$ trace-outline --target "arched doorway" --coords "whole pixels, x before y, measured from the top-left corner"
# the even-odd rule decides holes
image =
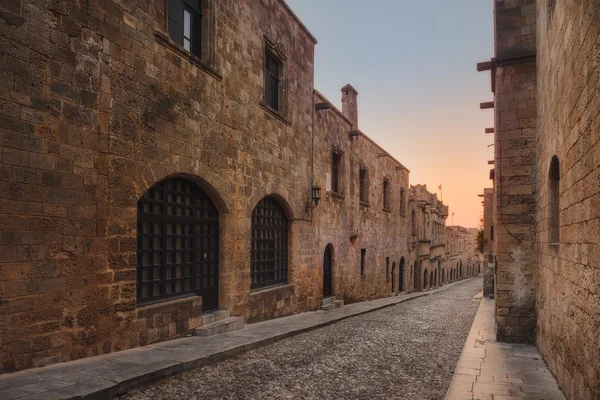
[[[332,245],[330,244],[326,246],[324,253],[323,268],[323,297],[330,297],[332,294]]]
[[[427,283],[428,277],[428,272],[429,271],[425,270],[423,276],[423,290],[426,290],[428,287]]]
[[[420,261],[416,261],[414,265],[413,284],[413,290],[418,290],[419,284],[418,286],[419,278],[419,267],[417,266],[422,265],[418,262]]]
[[[434,271],[432,271],[430,272],[429,283],[430,287],[433,287],[434,285]]]
[[[202,297],[202,311],[217,309],[219,292],[218,282],[219,272],[219,212],[208,194],[193,182],[182,178],[170,178],[156,184],[146,192],[138,202],[137,295],[138,305],[188,294],[195,294]]]
[[[266,196],[258,203],[252,212],[251,261],[250,271],[251,275],[251,290],[287,283],[288,275],[288,239],[289,221],[279,201],[273,196]]]
[[[462,259],[460,262],[460,277],[462,278],[464,277],[463,272],[463,268]]]
[[[405,263],[405,260],[403,256],[400,261],[399,274],[399,290],[398,288],[399,293],[405,291],[404,284]]]
[[[392,264],[391,287],[392,294],[393,293],[395,293],[395,283],[396,265],[394,261]]]

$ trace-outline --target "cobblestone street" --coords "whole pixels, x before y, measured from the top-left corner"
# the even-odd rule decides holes
[[[443,399],[451,379],[453,370],[459,358],[479,303],[471,299],[482,287],[482,279],[474,279],[459,284],[444,291],[356,317],[279,342],[218,364],[187,372],[127,394],[120,399],[363,399]]]

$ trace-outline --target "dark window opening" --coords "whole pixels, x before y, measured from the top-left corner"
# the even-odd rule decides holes
[[[363,167],[362,166],[359,170],[359,198],[360,202],[367,204],[368,202],[368,184],[367,169]]]
[[[366,252],[366,249],[361,249],[360,268],[361,277],[362,276],[366,275],[365,274]]]
[[[172,40],[197,57],[201,57],[201,25],[202,13],[200,0],[168,0],[168,27],[169,35]]]
[[[258,204],[252,213],[251,262],[251,289],[257,289],[278,284],[287,283],[288,271],[288,219],[283,209],[276,199],[272,197],[265,197]]]
[[[340,183],[341,161],[341,155],[335,151],[332,152],[331,175],[332,176],[331,181],[332,187],[331,185],[332,192],[340,194]]]
[[[388,179],[386,177],[383,182],[383,208],[387,210],[391,209],[390,196],[390,184]]]
[[[388,257],[386,257],[386,280],[390,281],[389,280],[390,276],[390,272],[389,268],[390,266],[389,261],[390,263],[390,258]]]
[[[559,161],[557,156],[553,156],[551,161],[549,173],[548,202],[548,223],[549,233],[548,242],[555,244],[560,242],[560,222],[559,218],[560,206],[559,198],[560,194],[560,168]]]
[[[265,104],[273,110],[279,111],[279,91],[281,63],[276,58],[270,51],[266,51],[265,56]]]
[[[406,214],[406,207],[405,190],[402,188],[400,191],[400,215],[405,216]]]
[[[490,240],[493,241],[494,241],[495,236],[494,227],[492,224],[490,227]]]

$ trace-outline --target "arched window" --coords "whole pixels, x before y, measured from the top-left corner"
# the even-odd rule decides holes
[[[251,289],[257,289],[278,284],[287,283],[288,273],[288,219],[278,201],[273,196],[267,196],[260,201],[252,212],[251,262]]]
[[[548,203],[548,227],[549,229],[548,242],[554,244],[559,243],[560,239],[560,228],[559,213],[560,209],[559,200],[559,196],[560,184],[559,186],[560,174],[559,161],[557,156],[553,156],[551,162],[549,172]]]
[[[218,309],[219,212],[207,194],[193,182],[179,178],[171,178],[157,184],[147,191],[138,202],[137,265],[137,303],[146,303],[194,293],[203,297],[203,310]]]

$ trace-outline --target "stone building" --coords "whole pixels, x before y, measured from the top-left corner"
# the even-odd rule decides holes
[[[446,233],[445,260],[446,258],[445,279],[443,282],[450,282],[478,275],[479,271],[478,262],[478,257],[476,253],[476,240],[477,230],[458,226],[447,226]]]
[[[315,92],[314,99],[316,111],[314,132],[315,142],[315,181],[324,195],[319,206],[314,209],[314,218],[318,223],[315,234],[319,256],[332,259],[332,294],[346,302],[361,301],[404,291],[412,291],[412,280],[408,266],[414,264],[414,251],[410,245],[411,240],[407,215],[409,194],[409,172],[405,167],[358,129],[358,92],[348,84],[342,90],[342,111],[337,110],[320,92]]]
[[[0,332],[0,373],[117,351],[184,336],[201,327],[214,310],[224,310],[248,323],[319,309],[324,298],[332,295],[351,303],[415,289],[417,238],[415,212],[429,215],[424,233],[443,255],[443,225],[448,209],[431,197],[419,206],[409,193],[409,171],[358,129],[358,92],[350,86],[342,88],[342,112],[313,88],[315,39],[282,0],[239,0],[234,3],[211,0],[127,1],[78,2],[31,0],[15,0],[0,2]]]
[[[534,342],[568,399],[600,399],[600,256],[600,193],[598,184],[600,144],[600,58],[598,54],[600,31],[600,5],[597,1],[571,2],[522,0],[506,1],[497,0],[494,5],[495,53],[491,61],[479,64],[478,70],[491,70],[493,102],[482,107],[493,106],[495,114],[494,211],[496,279],[495,287],[497,335],[500,340],[515,342]]]
[[[415,290],[425,290],[442,285],[446,259],[445,254],[446,237],[445,222],[448,215],[448,207],[438,200],[436,194],[430,193],[425,185],[411,185],[410,190],[411,225],[413,240],[411,245],[417,250],[413,275],[413,282]]]
[[[494,294],[495,268],[494,241],[495,241],[494,222],[493,218],[494,212],[494,192],[493,188],[485,188],[483,196],[483,203],[484,213],[483,217],[484,223],[483,229],[484,233],[483,238],[483,263],[482,267],[484,272],[484,295],[489,296]]]

